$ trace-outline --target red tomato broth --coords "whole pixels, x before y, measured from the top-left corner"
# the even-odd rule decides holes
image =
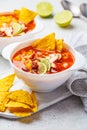
[[[34,20],[26,24],[19,21],[19,20],[16,15],[12,13],[13,14],[7,13],[9,14],[0,15],[0,17],[5,17],[5,19],[11,18],[10,19],[10,21],[9,22],[5,20],[6,21],[2,24],[6,23],[4,24],[7,24],[5,28],[7,28],[9,31],[9,27],[13,28],[11,27],[11,23],[16,21],[16,22],[20,24],[24,24],[25,27],[24,28],[22,32],[23,33],[25,33],[23,34],[22,35],[26,34],[28,32],[32,31],[36,26],[36,24]],[[8,35],[5,31],[1,31],[0,29],[0,37],[10,37],[12,36],[8,36]],[[20,36],[21,34],[22,33],[20,33],[16,36]],[[13,31],[11,33],[13,36]],[[2,27],[1,25],[0,28]]]
[[[73,55],[68,49],[64,48],[63,49],[61,52],[57,51],[53,51],[41,50],[31,47],[33,46],[29,46],[27,47],[26,47],[22,49],[15,53],[11,60],[12,60],[13,64],[20,69],[26,72],[28,72],[38,74],[38,63],[40,58],[45,58],[53,55],[56,56],[54,55],[58,55],[61,57],[59,58],[58,58],[51,63],[51,67],[49,71],[45,72],[48,74],[51,74],[60,72],[69,68],[73,65],[75,60]],[[31,67],[29,68],[28,68],[30,64]],[[28,62],[29,64],[27,64]]]
[[[35,28],[36,24],[34,20],[29,23],[25,25],[26,29],[23,31],[26,33],[29,31],[31,31]]]

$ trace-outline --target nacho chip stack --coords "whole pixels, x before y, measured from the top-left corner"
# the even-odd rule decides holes
[[[64,43],[64,40],[62,39],[58,39],[58,41],[55,37],[55,33],[53,33],[55,32],[51,33],[44,37],[37,40],[32,43],[32,46],[38,49],[46,50],[51,51],[57,51],[55,50],[59,51],[62,51]]]
[[[9,101],[6,105],[10,111],[11,112],[15,114],[17,116],[27,116],[31,115],[32,112],[36,112],[37,110],[37,105],[36,101],[37,103],[36,98],[34,94],[35,93],[31,94],[28,92],[24,90],[16,90],[14,91],[13,91],[9,94],[8,99],[9,97]]]
[[[13,74],[9,75],[1,79],[0,80],[0,112],[5,112],[7,108],[9,111],[10,112],[16,115],[16,116],[20,116],[22,117],[31,115],[31,113],[37,112],[38,108],[37,102],[34,92],[32,93],[27,92],[29,91],[21,90],[16,90],[9,92],[10,89],[14,83],[15,75],[16,74]]]

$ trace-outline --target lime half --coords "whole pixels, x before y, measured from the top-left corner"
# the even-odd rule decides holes
[[[51,3],[47,2],[41,2],[37,4],[37,13],[42,17],[47,17],[51,15],[53,11],[53,7]]]
[[[13,35],[17,35],[23,31],[23,28],[21,24],[14,22],[12,24],[13,31]]]
[[[45,64],[41,62],[39,62],[38,65],[39,65],[38,68],[38,73],[41,74],[45,74],[47,70],[47,68]]]
[[[40,61],[46,65],[47,69],[47,71],[49,71],[51,66],[50,62],[48,58],[40,58]]]
[[[73,16],[71,12],[67,10],[64,10],[64,11],[57,13],[54,17],[55,22],[60,26],[62,27],[66,27],[67,26],[71,23],[72,19]]]

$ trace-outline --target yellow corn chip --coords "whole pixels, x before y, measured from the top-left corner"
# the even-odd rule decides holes
[[[62,51],[63,47],[64,40],[60,39],[59,39],[55,41],[56,46],[56,50]]]
[[[15,115],[19,117],[23,117],[30,116],[32,114],[30,113],[25,111],[23,112],[13,112],[14,114]]]
[[[32,21],[33,19],[34,21],[35,16],[36,18],[37,13],[28,9],[23,7],[24,8],[21,8],[19,16],[19,20],[24,23],[26,24]]]
[[[12,91],[9,96],[9,99],[17,102],[26,104],[30,106],[33,106],[33,104],[31,96],[29,93],[29,92],[22,90],[14,90],[16,91]]]
[[[36,97],[33,91],[31,94],[31,95],[33,102],[33,106],[32,110],[33,112],[37,112],[38,108],[38,107],[37,103],[38,105]]]
[[[19,117],[23,117],[30,116],[31,115],[31,111],[29,109],[21,108],[22,107],[16,108],[10,108],[12,107],[9,108],[10,112]]]
[[[16,116],[21,117],[19,116],[24,117],[32,115],[31,114],[31,113],[24,111],[26,112],[13,112]]]
[[[2,24],[5,23],[10,23],[12,19],[12,16],[2,16],[1,14],[0,19],[0,26],[4,25]]]
[[[30,116],[32,112],[36,112],[37,110],[37,101],[35,96],[33,92],[31,95],[31,96],[33,103],[33,107],[30,107],[30,106],[23,103],[18,102],[10,100],[5,106],[9,109],[9,111],[17,116],[25,117],[26,116]]]
[[[8,107],[17,108],[21,108],[19,107],[23,108],[26,108],[31,109],[30,106],[27,105],[19,102],[13,101],[10,100],[5,106]]]
[[[6,107],[5,106],[8,101],[9,100],[7,96],[9,95],[9,92],[0,92],[0,110],[1,112],[5,111]]]
[[[18,56],[15,56],[14,60],[21,61],[21,59],[20,55],[16,55]]]
[[[12,85],[14,81],[15,75],[16,74],[12,74],[10,75],[5,77],[1,79],[0,80],[0,86],[1,84],[0,89],[0,111],[3,112],[7,109],[12,113],[16,115],[17,116],[25,117],[26,116],[30,116],[32,112],[36,112],[38,109],[37,101],[35,96],[34,91],[31,95],[28,91],[22,90],[16,90],[9,92],[8,91]]]
[[[9,90],[12,86],[14,81],[15,75],[16,74],[12,74],[10,75],[5,77],[1,79],[0,80],[0,91],[9,91]]]
[[[20,10],[14,10],[13,12],[16,17],[19,18]]]
[[[55,50],[55,33],[52,33],[48,35],[43,38],[40,39],[35,41],[35,42],[32,43],[32,46],[38,49],[49,50],[50,51],[51,50]]]

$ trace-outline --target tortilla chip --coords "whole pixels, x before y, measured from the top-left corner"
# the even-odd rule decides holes
[[[17,19],[18,17],[19,19],[20,10],[14,10],[13,12]]]
[[[9,75],[1,79],[0,80],[0,91],[9,91],[9,90],[12,86],[14,81],[15,75],[16,74],[12,74],[10,75]]]
[[[20,108],[14,108],[10,107],[9,110],[10,112],[19,117],[31,116],[29,115],[31,115],[31,111],[28,109],[23,108],[19,107]]]
[[[3,112],[5,111],[6,107],[5,106],[9,99],[7,97],[9,94],[9,92],[0,92],[0,111]]]
[[[0,94],[0,111],[3,112],[7,109],[12,113],[16,115],[17,116],[25,117],[26,116],[30,116],[32,112],[36,112],[38,109],[37,102],[34,92],[32,94],[27,91],[23,90],[16,90],[8,92],[8,91],[12,85],[15,77],[15,74],[12,74],[2,79],[0,79],[0,86],[1,84],[0,88],[1,86],[0,91],[1,89]]]
[[[23,117],[30,116],[32,114],[30,113],[25,111],[23,112],[13,112],[13,114],[19,117]]]
[[[32,110],[30,107],[31,106],[26,105],[26,104],[13,101],[9,101],[6,105],[6,106],[10,112],[16,115],[17,116],[25,117],[26,116],[30,116],[33,111]]]
[[[0,27],[3,26],[3,23],[10,23],[12,19],[12,16],[2,16],[1,14],[0,19]]]
[[[23,103],[19,103],[21,102],[12,101],[10,98],[10,101],[5,105],[9,110],[9,111],[17,116],[25,117],[26,116],[30,116],[32,112],[37,112],[38,109],[37,102],[34,92],[31,94],[32,103],[33,101],[33,106],[30,106],[25,103],[27,102]],[[17,95],[16,94],[16,96],[17,96]],[[20,98],[21,98],[21,97],[20,96]]]
[[[40,39],[35,41],[35,42],[32,43],[32,46],[38,49],[49,50],[47,51],[55,50],[55,33],[52,33],[48,35],[43,38]]]
[[[11,100],[4,106],[8,107],[17,108],[21,108],[19,107],[23,108],[27,108],[29,109],[31,108],[27,105],[19,102],[11,101]]]
[[[26,24],[32,21],[33,21],[37,14],[37,13],[28,9],[23,7],[24,8],[21,8],[19,16],[19,20],[24,23]]]
[[[33,104],[31,96],[32,95],[28,94],[30,93],[24,90],[14,90],[16,91],[12,91],[9,96],[9,99],[17,102],[26,104],[30,106],[33,106]]]
[[[33,91],[31,95],[33,102],[33,106],[32,110],[33,112],[37,112],[38,108],[38,105],[36,97]]]
[[[59,50],[61,52],[63,48],[64,39],[63,41],[63,39],[59,39],[55,41],[56,46],[56,50]]]

